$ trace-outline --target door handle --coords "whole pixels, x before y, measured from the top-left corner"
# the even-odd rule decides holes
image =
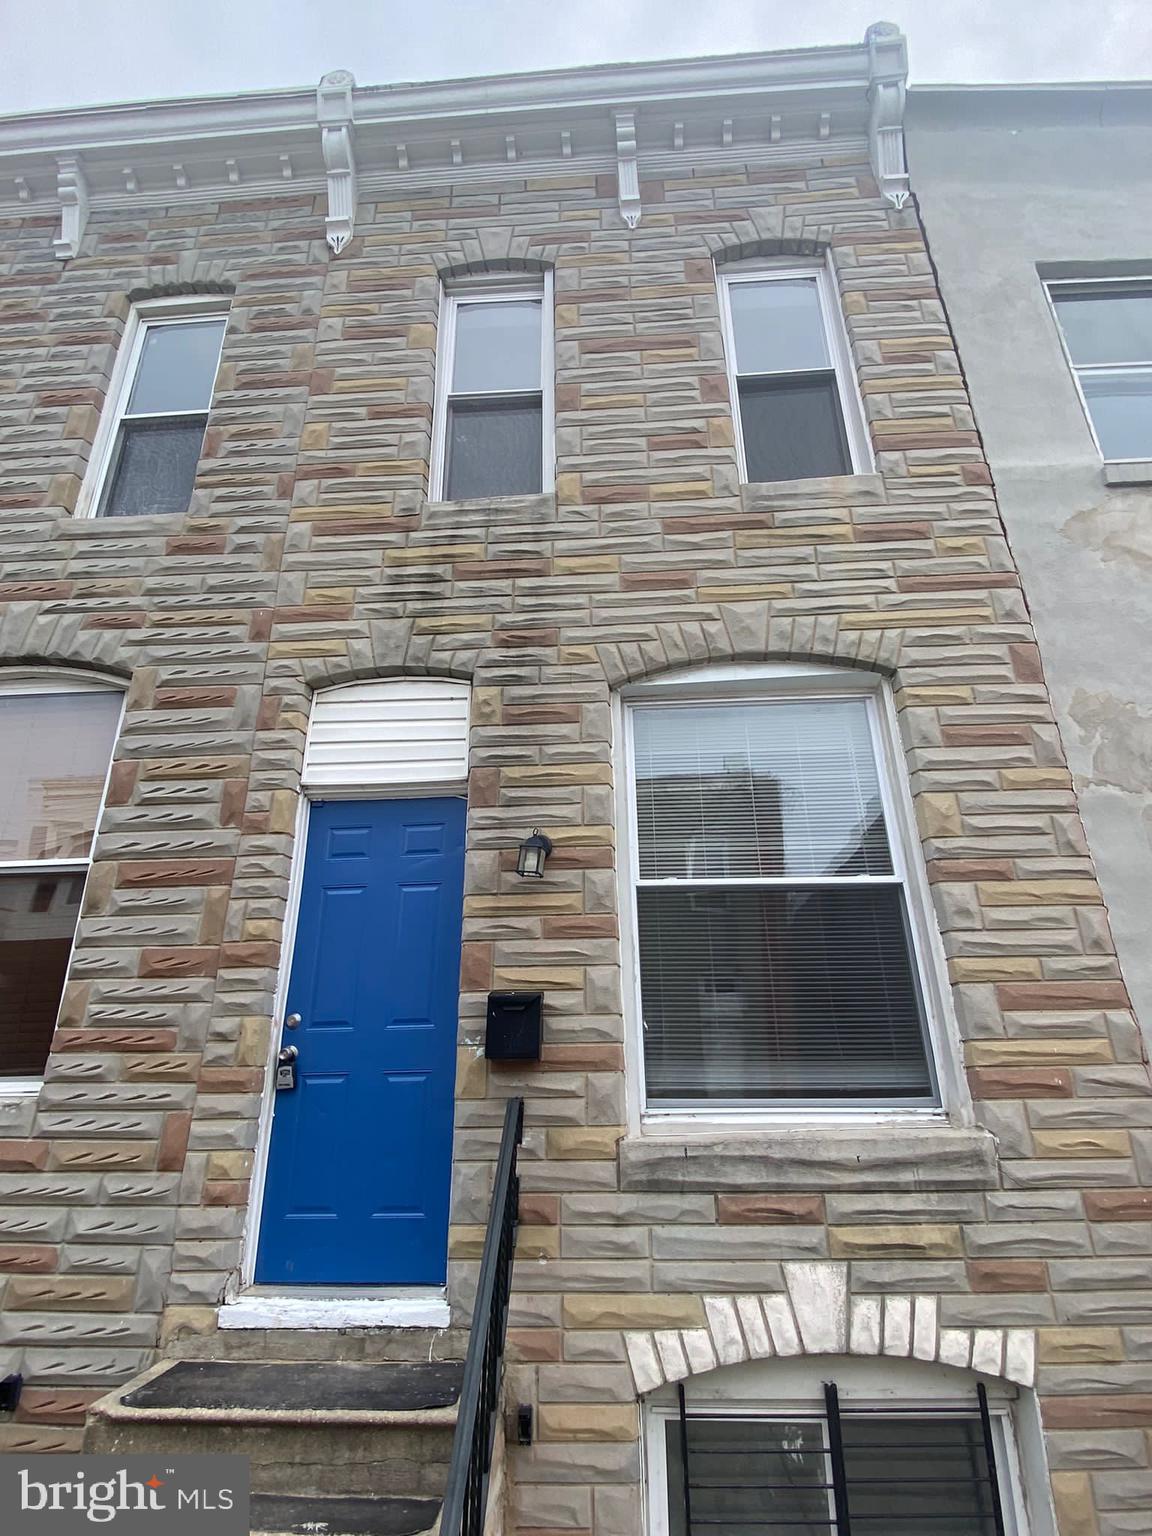
[[[284,1028],[289,1029],[297,1029],[301,1022],[301,1015],[298,1013],[293,1013],[286,1016],[284,1020]]]
[[[281,1048],[278,1054],[278,1064],[286,1065],[296,1060],[299,1053],[298,1048],[294,1044]]]

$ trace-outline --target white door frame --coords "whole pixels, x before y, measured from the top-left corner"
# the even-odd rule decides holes
[[[302,895],[312,803],[338,799],[371,801],[384,799],[467,798],[467,763],[464,759],[459,774],[443,781],[387,782],[369,779],[319,785],[302,782],[299,790],[282,939],[258,1121],[248,1205],[238,1273],[228,1286],[217,1317],[221,1328],[286,1327],[332,1328],[384,1324],[416,1326],[447,1326],[449,1315],[445,1287],[332,1287],[332,1295],[324,1294],[324,1287],[256,1287],[255,1276],[276,1094],[275,1081],[276,1058],[280,1047]],[[393,679],[384,681],[450,682],[446,679]]]

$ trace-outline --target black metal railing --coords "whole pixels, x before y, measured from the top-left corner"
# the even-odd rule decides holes
[[[486,1231],[440,1527],[440,1536],[482,1536],[493,1450],[499,1414],[506,1329],[518,1216],[517,1152],[523,1132],[523,1099],[515,1098],[507,1102]]]

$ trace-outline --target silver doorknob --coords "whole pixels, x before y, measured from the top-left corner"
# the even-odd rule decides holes
[[[292,1013],[287,1016],[284,1021],[284,1027],[288,1029],[295,1029],[301,1024],[301,1015],[298,1013]]]
[[[294,1045],[290,1045],[280,1049],[278,1053],[278,1062],[283,1065],[286,1065],[297,1059],[299,1053],[298,1048]]]

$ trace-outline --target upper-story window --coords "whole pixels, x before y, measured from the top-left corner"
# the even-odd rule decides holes
[[[1052,282],[1049,289],[1067,352],[1098,447],[1105,461],[1152,460],[1152,282],[1101,281],[1097,282]]]
[[[55,1026],[124,698],[119,688],[81,678],[42,674],[0,681],[0,1079],[36,1078],[43,1070]]]
[[[189,505],[209,412],[227,320],[219,305],[161,303],[134,308],[122,346],[79,510],[88,514],[108,517],[185,511]]]
[[[721,285],[730,391],[737,427],[737,449],[744,481],[767,482],[866,472],[871,466],[861,406],[830,274],[824,266],[798,269],[766,268],[721,272]]]
[[[551,489],[553,481],[551,284],[548,277],[534,287],[494,287],[490,285],[446,293],[442,310],[431,489],[431,498],[454,500],[532,494]]]
[[[800,1109],[927,1109],[939,1104],[922,970],[918,956],[927,932],[918,890],[911,879],[895,776],[888,770],[882,697],[821,672],[808,693],[795,693],[807,677],[769,681],[744,696],[720,696],[693,683],[649,685],[630,702],[631,876],[646,1112],[652,1114]]]

